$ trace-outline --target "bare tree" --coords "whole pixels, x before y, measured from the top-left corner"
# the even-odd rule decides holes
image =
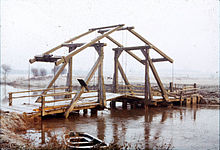
[[[31,71],[34,77],[35,77],[39,76],[38,69],[36,68],[32,68]]]
[[[6,95],[6,90],[7,92],[6,88],[6,84],[7,80],[6,82],[7,78],[7,74],[11,71],[11,67],[8,65],[4,64],[0,67],[2,67],[2,70],[4,74],[4,78],[5,90],[5,97]]]
[[[40,76],[46,76],[47,74],[47,72],[45,68],[41,68],[40,71]]]
[[[11,71],[11,67],[9,65],[3,64],[2,67],[3,73],[6,74],[10,72]]]

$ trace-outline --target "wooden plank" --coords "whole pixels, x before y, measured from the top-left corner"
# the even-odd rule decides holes
[[[80,38],[93,32],[93,30],[89,30],[91,31],[88,31],[84,33],[70,39],[64,42],[65,43],[69,43]],[[62,47],[62,44],[59,45],[44,53],[45,54],[49,54],[53,52]],[[30,59],[29,62],[31,63],[33,63],[37,60],[33,59]]]
[[[77,93],[74,97],[70,104],[65,113],[65,117],[67,118],[68,117],[70,112],[71,112],[78,100],[84,91],[85,87],[81,87],[81,90],[77,92]],[[85,80],[86,84],[88,84],[95,72],[100,64],[102,59],[104,58],[100,57],[99,57],[96,62],[93,66],[86,78]]]
[[[104,34],[100,36],[99,36],[91,41],[92,42],[87,43],[82,46],[78,48],[74,51],[70,53],[70,54],[65,57],[65,58],[67,61],[72,57],[86,48],[93,44],[102,39],[108,35],[112,33],[118,29],[122,27],[123,26],[118,26],[114,28]],[[62,59],[60,60],[59,60],[54,64],[58,65],[62,63],[63,62],[65,61]]]
[[[55,75],[46,88],[47,89],[51,88],[53,84],[61,73],[65,67],[67,63],[66,62],[64,63],[63,64],[56,73]],[[45,95],[47,92],[47,90],[43,90],[41,94],[41,95]],[[40,97],[38,97],[36,101],[37,102],[41,102],[40,99]]]
[[[131,30],[127,30],[129,31],[137,37],[142,41],[148,45],[152,48],[162,56],[168,60],[169,62],[173,63],[173,59],[172,59],[168,56],[155,46],[151,43],[148,41],[143,37],[132,29]]]

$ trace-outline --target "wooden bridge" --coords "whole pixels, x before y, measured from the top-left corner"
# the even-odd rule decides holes
[[[90,29],[86,32],[79,35],[63,43],[48,51],[29,60],[30,63],[39,62],[55,63],[56,66],[60,66],[53,78],[45,89],[16,92],[9,92],[9,105],[12,106],[12,100],[17,98],[37,97],[33,110],[37,113],[34,114],[43,116],[51,114],[64,113],[66,118],[69,117],[69,112],[83,110],[85,114],[89,108],[93,112],[104,109],[106,107],[107,101],[111,101],[111,107],[116,107],[115,102],[122,102],[123,108],[127,108],[128,102],[132,108],[139,107],[144,107],[154,105],[172,105],[175,103],[183,104],[181,103],[190,103],[193,101],[199,102],[200,96],[198,95],[196,85],[186,89],[177,89],[173,88],[173,83],[170,84],[169,90],[164,88],[164,86],[161,81],[154,65],[154,63],[166,61],[173,63],[173,60],[151,43],[139,34],[134,31],[134,27],[124,27],[124,24],[95,28]],[[89,47],[94,47],[98,54],[98,58],[89,72],[86,78],[78,80],[81,86],[79,90],[73,89],[72,77],[73,71],[72,59],[79,53]],[[119,57],[124,51],[144,66],[145,72],[144,86],[137,86],[131,85],[119,61]],[[114,54],[114,77],[113,75],[112,93],[106,93],[103,74],[104,47],[107,46],[106,43],[101,43],[100,40],[106,38],[115,44],[118,47],[113,48]],[[113,32],[126,30],[144,43],[140,46],[125,47],[120,43],[110,36]],[[68,69],[66,87],[57,88],[57,90],[65,90],[61,92],[51,93],[54,89],[52,87],[56,80],[67,65],[68,65]],[[101,34],[87,43],[74,43],[72,42],[91,33],[96,32]],[[87,86],[98,69],[98,81],[97,90],[89,90],[91,89]],[[69,54],[65,56],[53,56],[53,52],[64,47],[68,47]],[[157,83],[158,89],[151,87],[149,72],[151,70]],[[150,53],[151,49],[156,52],[162,57],[160,58],[151,58]],[[16,94],[26,93],[27,94],[31,92],[40,92],[40,94],[35,95],[13,96]],[[143,55],[145,59],[142,59],[136,55],[134,51],[140,51]],[[119,71],[123,79],[125,85],[119,85]],[[52,100],[51,97],[60,97],[59,99],[53,98]]]

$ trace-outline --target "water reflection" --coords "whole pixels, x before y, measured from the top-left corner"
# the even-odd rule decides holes
[[[189,107],[177,107],[172,109],[170,108],[155,108],[127,110],[120,110],[114,109],[107,111],[99,112],[97,116],[85,115],[81,112],[77,115],[73,113],[68,119],[64,119],[63,116],[52,118],[49,117],[42,120],[42,124],[40,128],[41,132],[41,143],[44,143],[48,137],[49,131],[56,131],[62,129],[65,131],[57,133],[61,136],[66,132],[70,131],[70,130],[82,132],[86,132],[92,135],[96,136],[100,139],[108,143],[115,142],[120,144],[129,143],[135,148],[135,144],[138,148],[141,144],[145,146],[141,148],[165,148],[163,144],[170,144],[178,149],[186,149],[191,148],[191,146],[195,147],[199,149],[205,146],[202,142],[205,140],[208,145],[207,148],[215,146],[214,148],[218,147],[218,123],[218,119],[216,120],[219,116],[215,115],[218,111],[218,107],[212,108],[203,107],[197,106],[193,106]],[[203,117],[207,117],[210,119],[209,122],[212,127],[204,125]],[[204,130],[206,131],[206,137],[204,137],[204,132],[200,132]],[[188,141],[188,145],[182,144]],[[36,127],[35,130],[39,130],[40,129]],[[202,125],[203,129],[200,129]]]

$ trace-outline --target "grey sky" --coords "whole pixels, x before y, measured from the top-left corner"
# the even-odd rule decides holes
[[[214,74],[218,71],[219,53],[219,0],[124,0],[73,0],[45,0],[41,1],[37,0],[1,0],[1,63],[9,64],[16,69],[28,69],[28,60],[34,56],[52,48],[68,39],[88,30],[89,28],[123,23],[129,26],[135,26],[135,30],[159,48],[169,56],[175,60],[174,66],[176,71],[184,71],[189,74],[195,71],[201,73]],[[87,50],[74,59],[75,66],[75,70],[88,70],[96,58],[94,50]],[[140,45],[145,45],[137,40],[131,34],[124,32],[111,35],[127,46]],[[127,72],[140,72],[144,69],[141,65],[133,63],[129,56],[125,55],[121,57],[122,65],[126,67]],[[110,48],[117,47],[109,43],[105,50],[105,70],[112,73],[113,65],[113,52]],[[171,71],[172,65],[168,63],[156,64],[158,69]],[[36,63],[31,66],[40,67],[51,67],[54,65],[44,65],[41,63]],[[91,65],[84,65],[90,61]],[[104,39],[103,42],[111,43]],[[79,42],[89,42],[85,40]],[[92,37],[97,36],[94,33]],[[64,54],[62,51],[60,54]]]

